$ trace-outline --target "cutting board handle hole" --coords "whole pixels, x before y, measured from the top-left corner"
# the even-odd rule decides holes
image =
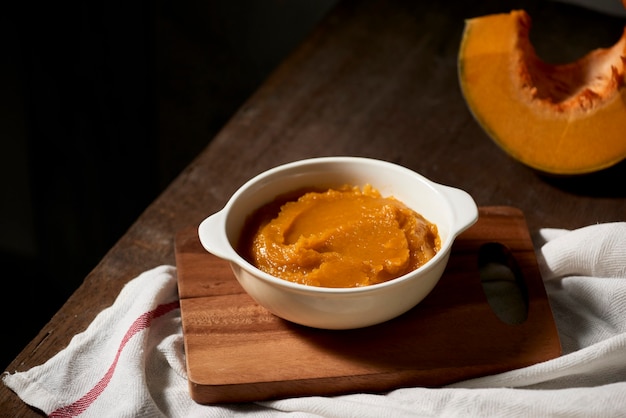
[[[479,249],[478,256],[478,262],[481,284],[489,305],[499,319],[505,323],[511,325],[522,324],[528,317],[528,294],[524,279],[517,263],[509,248],[500,243],[491,242],[482,245]]]

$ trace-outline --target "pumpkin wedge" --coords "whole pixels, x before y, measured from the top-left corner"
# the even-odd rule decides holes
[[[520,162],[541,172],[560,175],[584,174],[610,167],[626,158],[626,28],[621,38],[612,47],[596,49],[574,62],[563,64],[549,64],[538,57],[529,39],[531,18],[524,10],[515,10],[508,13],[489,15],[466,20],[458,58],[459,81],[464,98],[473,116],[490,137],[507,153]]]

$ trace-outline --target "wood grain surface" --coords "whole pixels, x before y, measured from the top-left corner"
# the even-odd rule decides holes
[[[378,392],[406,386],[439,386],[465,379],[514,369],[558,357],[562,350],[549,304],[538,269],[533,246],[522,211],[508,207],[482,207],[478,222],[456,239],[445,273],[431,294],[408,313],[385,323],[360,329],[343,331],[320,330],[297,325],[278,318],[252,300],[239,285],[226,262],[206,252],[199,242],[196,227],[186,228],[177,235],[176,250],[179,290],[190,394],[198,403],[215,403],[256,401],[280,397],[316,395],[334,395],[359,391]],[[483,289],[479,267],[479,253],[482,247],[495,244],[504,246],[516,262],[527,298],[528,312],[525,320],[515,325],[502,321],[491,307],[488,294]]]
[[[597,223],[626,220],[626,188],[619,186],[626,173],[626,164],[593,175],[570,178],[543,177],[509,158],[482,131],[470,114],[458,87],[457,54],[465,19],[489,13],[507,12],[514,8],[525,8],[533,18],[531,37],[541,56],[554,61],[570,60],[600,46],[607,46],[617,41],[624,27],[624,20],[560,2],[540,0],[487,0],[479,2],[452,0],[437,2],[393,0],[349,0],[340,1],[298,48],[293,51],[239,109],[215,138],[207,138],[207,146],[145,211],[94,268],[81,285],[5,370],[10,372],[27,370],[48,360],[69,344],[72,337],[86,328],[100,311],[112,304],[123,286],[142,272],[161,264],[175,264],[175,234],[221,208],[235,190],[245,181],[270,167],[299,159],[328,155],[349,155],[373,157],[401,164],[439,183],[458,187],[470,193],[479,206],[513,206],[523,211],[532,237],[539,244],[536,234],[543,227],[572,229]],[[8,416],[36,416],[41,414],[23,403],[12,391],[0,384],[0,411]],[[29,310],[28,295],[18,295]],[[511,345],[524,349],[516,335]]]

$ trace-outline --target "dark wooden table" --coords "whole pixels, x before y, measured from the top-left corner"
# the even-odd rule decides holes
[[[106,255],[54,317],[8,366],[7,371],[22,371],[43,363],[65,347],[76,333],[83,331],[100,311],[113,303],[122,286],[141,272],[161,264],[174,264],[174,235],[185,226],[196,225],[208,215],[221,208],[238,186],[259,172],[282,163],[315,156],[348,155],[374,157],[402,164],[438,182],[468,190],[479,205],[510,205],[524,210],[532,234],[542,227],[575,228],[601,222],[626,220],[625,164],[585,177],[561,178],[544,177],[510,159],[485,134],[471,116],[460,92],[457,76],[457,55],[464,19],[494,12],[503,12],[524,7],[534,19],[532,37],[540,56],[553,61],[573,60],[593,48],[610,45],[619,39],[625,20],[552,1],[494,1],[470,2],[450,0],[440,2],[353,0],[341,2],[291,55],[282,63],[213,140],[148,208]],[[3,416],[39,415],[4,386],[0,384],[0,410]]]

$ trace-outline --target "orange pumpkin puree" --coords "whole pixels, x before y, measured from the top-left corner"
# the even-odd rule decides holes
[[[440,248],[440,239],[435,225],[393,197],[384,197],[369,184],[362,188],[346,185],[334,190],[301,192],[297,199],[284,198],[262,208],[255,213],[242,237],[242,252],[252,264],[271,275],[301,284],[326,287],[352,287],[365,286],[383,282],[399,277],[421,266],[433,257]]]

